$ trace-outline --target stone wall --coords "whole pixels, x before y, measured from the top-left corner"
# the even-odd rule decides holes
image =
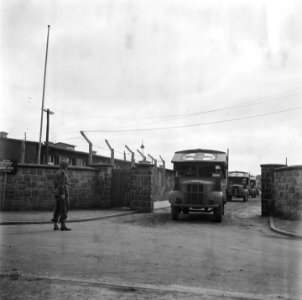
[[[274,215],[280,217],[288,219],[302,219],[302,165],[296,166],[285,167],[279,168],[274,170],[274,196],[275,200]]]
[[[58,167],[52,166],[41,165],[19,164],[17,173],[14,175],[7,174],[7,181],[4,195],[3,191],[4,187],[4,174],[0,173],[0,188],[1,210],[48,210],[53,209],[54,197],[54,182],[55,174],[58,170]],[[111,173],[108,169],[85,167],[69,167],[68,169],[70,180],[70,208],[82,208],[105,207],[110,206]]]
[[[262,164],[261,167],[261,206],[262,216],[267,216],[271,215],[274,211],[274,171],[276,168],[284,166],[285,165],[279,164]]]

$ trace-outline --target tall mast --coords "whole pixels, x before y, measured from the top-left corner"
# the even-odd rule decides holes
[[[49,34],[50,29],[50,25],[48,25],[47,39],[46,48],[45,62],[44,69],[43,89],[42,98],[41,116],[40,127],[39,144],[38,151],[37,164],[40,164],[41,160],[41,143],[42,133],[43,121],[44,105],[45,93],[46,75],[47,64],[48,52]]]

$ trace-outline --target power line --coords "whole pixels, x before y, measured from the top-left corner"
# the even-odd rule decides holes
[[[142,124],[143,125],[153,124],[155,123],[169,121],[173,119],[198,115],[211,113],[228,110],[257,105],[263,103],[274,101],[281,99],[285,97],[290,97],[301,93],[302,92],[301,88],[297,88],[291,90],[282,92],[274,95],[258,97],[253,99],[250,99],[249,102],[242,102],[235,105],[227,106],[208,110],[183,114],[167,115],[147,117],[141,117],[139,118],[131,116],[132,117],[114,117],[106,115],[90,115],[74,112],[63,110],[59,110],[55,109],[55,112],[58,112],[72,114],[79,116],[87,117],[91,118],[108,119],[122,119],[126,120],[157,119],[165,119]]]
[[[239,109],[245,107],[257,105],[263,103],[265,103],[282,99],[285,97],[290,97],[301,93],[302,91],[300,89],[296,89],[291,92],[283,92],[282,94],[278,94],[270,96],[256,98],[255,100],[260,99],[268,99],[266,100],[260,100],[262,101],[244,103],[231,106],[227,106],[222,108],[214,109],[210,110],[191,113],[177,115],[163,116],[161,117],[166,119],[151,122],[147,122],[139,124],[140,125],[149,125],[158,123],[167,122],[171,121],[175,119],[193,116],[197,116],[199,115],[212,113],[222,111],[234,109]],[[130,127],[134,125],[130,125],[126,126],[120,127],[111,130],[111,132],[126,131],[125,128],[132,128]],[[132,131],[131,129],[128,130]]]
[[[283,110],[272,112],[270,112],[242,117],[229,119],[218,121],[200,123],[196,123],[192,124],[178,126],[164,127],[159,128],[159,127],[155,128],[151,128],[133,129],[112,130],[104,130],[84,131],[87,132],[129,132],[146,131],[165,130],[172,129],[176,129],[190,127],[200,126],[207,125],[224,123],[241,120],[248,119],[250,119],[264,116],[277,114],[281,113],[295,110],[300,109],[302,108],[302,106],[298,106],[290,109]]]

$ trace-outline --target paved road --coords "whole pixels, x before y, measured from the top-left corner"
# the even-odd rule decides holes
[[[47,225],[1,226],[1,254],[0,258],[1,268],[1,299],[72,299],[76,296],[83,299],[244,299],[301,299],[302,289],[298,283],[302,282],[301,269],[302,241],[292,239],[270,231],[267,218],[260,217],[260,199],[252,199],[246,203],[234,201],[226,204],[226,213],[221,224],[213,222],[211,215],[196,214],[183,217],[177,222],[171,220],[169,209],[162,210],[152,214],[139,214],[91,222],[73,223],[71,232],[55,232]]]

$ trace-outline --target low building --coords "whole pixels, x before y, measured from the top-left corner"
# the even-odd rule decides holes
[[[37,164],[37,159],[39,144],[38,142],[8,138],[6,132],[0,132],[0,160],[8,159],[9,160],[16,160],[21,163],[33,164]],[[62,142],[54,143],[48,142],[48,151],[49,157],[48,164],[57,165],[64,159],[68,159],[70,164],[74,166],[87,166],[89,159],[89,153],[75,150],[76,146]],[[111,164],[111,158],[106,156],[98,155],[93,151],[92,160],[92,164]],[[129,161],[118,159],[114,159],[114,164],[122,168],[130,166],[131,162]],[[41,144],[41,160],[42,164],[46,164],[46,144]]]

